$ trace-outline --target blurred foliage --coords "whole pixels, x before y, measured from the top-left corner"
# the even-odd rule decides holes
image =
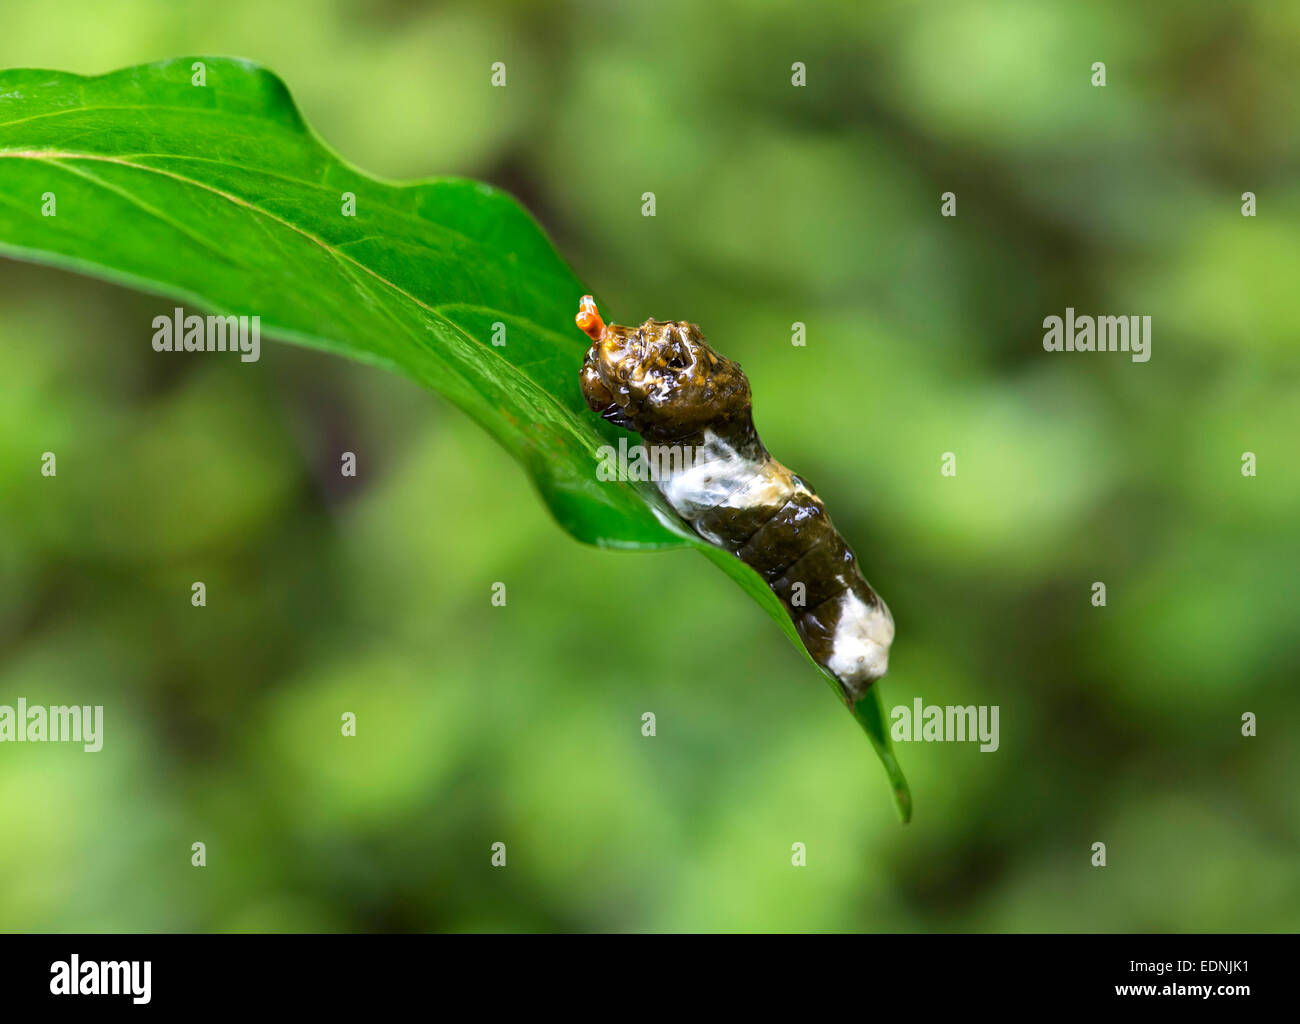
[[[635,556],[586,549],[559,532],[510,458],[454,409],[401,379],[286,346],[265,346],[261,363],[155,355],[147,346],[157,300],[47,270],[0,264],[0,702],[104,703],[105,749],[0,745],[0,928],[7,930],[1293,930],[1300,926],[1300,806],[1297,798],[1300,365],[1298,134],[1300,10],[1281,4],[825,4],[423,4],[412,2],[5,2],[0,64],[96,72],[182,52],[228,53],[264,62],[290,82],[307,118],[347,158],[378,175],[467,174],[509,188],[534,210],[582,277],[632,315],[693,319],[750,373],[766,443],[818,486],[900,625],[885,703],[999,704],[1002,748],[902,743],[918,815],[899,828],[860,733],[762,613],[717,570],[688,552]],[[1042,352],[1042,318],[1064,310],[1153,316],[1153,359]],[[359,478],[338,477],[343,449],[359,453]],[[1087,85],[1093,60],[1107,61],[1107,88]],[[958,218],[938,216],[940,193],[958,194]],[[208,607],[189,606],[193,579],[208,582]],[[1258,193],[1259,217],[1240,217],[1240,193]],[[358,737],[339,737],[341,711],[358,714]],[[508,63],[508,88],[488,86],[494,60]],[[58,478],[38,474],[45,449],[59,453]],[[208,868],[189,867],[193,841],[208,843]],[[790,88],[792,61],[807,62],[808,87]],[[1242,451],[1258,453],[1259,477],[1241,477]],[[1090,606],[1092,581],[1107,582],[1109,607]],[[939,476],[944,450],[958,453],[958,477]],[[495,841],[508,844],[509,868],[489,867]],[[1089,867],[1094,841],[1107,843],[1109,867]],[[1242,712],[1258,714],[1259,737],[1240,736]],[[791,322],[808,324],[807,348],[790,346]],[[489,606],[495,580],[510,588],[507,608]],[[789,866],[794,841],[808,844],[808,867]],[[640,216],[642,192],[657,192],[658,216]],[[639,734],[644,710],[659,716],[654,740]]]

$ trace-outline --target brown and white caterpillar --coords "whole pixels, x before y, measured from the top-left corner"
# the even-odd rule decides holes
[[[575,320],[592,340],[580,372],[580,388],[589,407],[614,424],[640,434],[646,444],[690,448],[694,458],[659,476],[656,485],[670,506],[708,542],[729,551],[755,570],[783,603],[812,658],[836,678],[850,707],[863,697],[871,683],[885,674],[895,627],[890,612],[859,571],[855,554],[836,530],[814,489],[767,453],[753,425],[749,382],[738,364],[714,352],[694,323],[647,320],[637,328],[604,323],[591,297],[584,296]]]

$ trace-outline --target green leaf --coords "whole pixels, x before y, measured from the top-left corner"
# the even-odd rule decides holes
[[[639,550],[694,546],[724,568],[804,650],[784,609],[758,577],[734,557],[703,542],[675,517],[651,484],[597,481],[596,451],[621,433],[587,410],[576,379],[587,341],[572,323],[579,297],[589,290],[573,275],[528,213],[511,196],[483,183],[445,177],[404,184],[378,181],[341,160],[305,124],[281,80],[247,61],[187,57],[89,77],[39,70],[0,71],[0,254],[79,271],[221,314],[259,316],[265,334],[391,369],[443,395],[472,417],[523,463],[557,521],[577,539],[596,545]],[[905,793],[873,686],[874,715],[857,714],[886,765],[897,793]],[[355,216],[342,215],[348,193],[355,197]]]

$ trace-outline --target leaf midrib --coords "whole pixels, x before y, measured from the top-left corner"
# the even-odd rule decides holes
[[[0,130],[37,120],[84,112],[105,110],[172,111],[188,113],[206,113],[246,119],[266,120],[262,113],[244,112],[221,107],[181,106],[159,104],[137,105],[128,105],[106,104],[63,108],[6,122],[0,122]]]

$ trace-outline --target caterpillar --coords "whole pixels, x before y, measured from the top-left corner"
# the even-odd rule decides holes
[[[657,476],[657,487],[670,506],[707,542],[731,552],[760,575],[783,604],[811,657],[838,681],[844,698],[851,708],[886,671],[895,626],[888,608],[861,574],[853,551],[835,528],[814,488],[769,455],[753,425],[750,385],[740,366],[712,349],[694,323],[648,319],[637,328],[604,323],[591,296],[582,297],[575,322],[591,340],[578,377],[587,406],[615,425],[636,433],[649,445],[678,447],[694,452],[691,460]]]

